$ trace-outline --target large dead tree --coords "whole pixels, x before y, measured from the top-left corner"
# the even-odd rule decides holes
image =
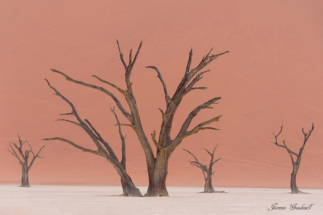
[[[203,164],[199,162],[195,155],[189,151],[185,149],[182,149],[186,151],[194,157],[195,161],[190,161],[190,165],[191,164],[201,169],[204,177],[205,182],[204,189],[204,193],[208,193],[221,192],[221,193],[224,191],[215,191],[212,184],[212,177],[215,172],[214,170],[213,172],[213,166],[216,162],[220,160],[221,158],[214,160],[214,153],[218,145],[216,145],[216,146],[212,152],[212,153],[206,149],[205,149],[207,152],[211,157],[210,163],[208,168],[207,165],[203,165]]]
[[[108,142],[104,140],[100,134],[90,122],[90,121],[86,119],[83,121],[79,115],[75,107],[72,103],[50,84],[48,80],[44,79],[47,81],[49,87],[55,91],[55,95],[59,96],[63,100],[68,103],[72,110],[70,113],[64,113],[60,115],[71,115],[75,117],[78,122],[74,121],[65,119],[59,119],[56,121],[62,121],[71,123],[80,127],[88,134],[96,146],[98,150],[92,150],[81,146],[71,141],[60,137],[48,138],[42,139],[46,141],[53,140],[57,140],[65,142],[83,151],[98,155],[104,158],[113,165],[120,177],[124,195],[132,197],[141,197],[142,195],[139,189],[133,184],[131,177],[127,174],[126,169],[126,156],[125,135],[124,137],[121,130],[121,126],[114,108],[110,108],[115,116],[117,123],[119,127],[119,133],[122,143],[122,158],[120,162],[116,155]]]
[[[216,103],[222,97],[216,97],[196,107],[188,116],[184,122],[179,132],[175,137],[171,138],[172,123],[177,109],[186,95],[193,90],[203,90],[207,87],[195,87],[196,83],[202,79],[202,75],[211,70],[202,71],[206,66],[218,57],[228,52],[228,51],[218,54],[210,54],[212,50],[205,56],[202,59],[198,65],[191,70],[191,66],[193,51],[190,51],[187,65],[182,79],[172,97],[170,97],[165,83],[158,69],[154,66],[145,67],[155,70],[164,90],[166,106],[166,110],[159,109],[162,117],[162,122],[158,140],[156,138],[156,131],[151,132],[151,139],[157,151],[155,156],[151,145],[144,130],[141,121],[141,117],[137,105],[132,86],[132,83],[130,79],[133,67],[138,57],[143,42],[141,42],[133,59],[132,56],[132,50],[130,50],[128,63],[126,63],[123,54],[117,41],[121,61],[125,70],[125,74],[126,90],[97,76],[93,75],[93,77],[106,84],[118,90],[124,97],[127,102],[130,112],[125,109],[116,96],[106,89],[95,85],[76,80],[62,72],[54,69],[52,71],[62,75],[69,81],[98,90],[106,94],[113,99],[117,106],[129,123],[122,124],[122,125],[131,127],[136,133],[145,154],[149,180],[149,184],[147,192],[144,196],[168,196],[168,192],[166,186],[166,181],[169,158],[175,149],[179,146],[183,139],[202,130],[210,129],[211,130],[219,130],[215,128],[206,126],[219,120],[221,116],[214,117],[197,125],[191,129],[188,129],[192,121],[199,112],[204,109],[212,108],[211,105]]]
[[[298,193],[302,193],[298,188],[296,182],[296,178],[299,168],[301,160],[301,156],[302,156],[305,145],[307,142],[311,134],[314,129],[314,124],[313,122],[311,130],[310,128],[308,133],[307,134],[304,130],[304,128],[302,128],[302,130],[304,137],[304,141],[302,146],[300,149],[298,154],[294,152],[290,149],[287,146],[284,139],[282,142],[284,144],[279,144],[278,141],[278,137],[281,133],[283,128],[283,124],[278,134],[276,136],[274,132],[273,134],[275,138],[275,142],[271,142],[278,146],[284,148],[289,154],[292,162],[293,170],[291,174],[291,179],[290,183],[291,193],[293,194]],[[296,161],[295,162],[294,155],[296,159]]]
[[[21,186],[24,187],[30,187],[28,174],[36,158],[43,158],[39,156],[39,154],[41,151],[45,146],[45,145],[41,147],[37,154],[34,153],[32,148],[28,141],[26,140],[22,141],[18,133],[18,135],[19,145],[13,142],[11,142],[12,145],[9,145],[11,149],[7,149],[10,153],[18,159],[20,164],[22,168],[22,173]],[[27,143],[28,144],[30,149],[28,151],[27,148],[24,152],[22,148],[25,143]],[[29,163],[29,157],[31,157],[31,161]],[[32,157],[29,155],[32,154]],[[12,147],[13,144],[14,147]]]

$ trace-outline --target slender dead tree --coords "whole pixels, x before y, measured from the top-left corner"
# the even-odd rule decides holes
[[[286,149],[289,154],[291,158],[293,169],[292,173],[291,174],[291,180],[290,184],[291,192],[292,194],[301,193],[302,193],[298,188],[296,182],[296,178],[299,168],[301,160],[301,156],[302,156],[305,145],[307,142],[311,134],[314,129],[314,124],[313,122],[311,129],[310,128],[308,133],[307,134],[304,130],[304,128],[302,128],[302,130],[304,137],[304,141],[302,146],[300,149],[298,154],[294,152],[288,148],[285,142],[285,140],[281,141],[283,142],[283,144],[279,144],[278,141],[278,137],[281,133],[283,128],[283,123],[280,130],[278,134],[276,136],[274,132],[273,134],[275,138],[275,142],[271,142],[278,146]],[[296,161],[295,161],[293,156],[297,157],[296,158]]]
[[[63,119],[59,119],[56,121],[62,121],[71,123],[80,127],[88,134],[98,149],[96,151],[89,149],[83,147],[69,140],[60,137],[48,138],[42,140],[48,141],[53,140],[57,140],[65,142],[83,151],[98,155],[104,158],[113,165],[120,177],[124,195],[132,197],[141,197],[142,195],[139,189],[133,184],[131,177],[127,174],[126,169],[126,165],[125,138],[121,131],[121,126],[114,108],[110,108],[115,116],[119,129],[119,133],[122,143],[122,158],[120,162],[116,155],[108,142],[103,139],[103,138],[90,122],[90,121],[86,119],[83,121],[79,115],[74,105],[65,97],[57,90],[51,85],[47,79],[46,80],[49,87],[55,91],[55,95],[59,96],[63,100],[68,103],[72,110],[70,113],[64,113],[60,115],[72,115],[76,118],[77,122],[71,120]]]
[[[199,162],[195,155],[189,151],[185,149],[182,150],[186,151],[194,157],[195,161],[190,161],[190,165],[191,164],[201,169],[204,177],[205,182],[204,189],[204,193],[210,193],[219,192],[223,193],[223,191],[215,191],[212,184],[212,177],[215,172],[215,171],[212,170],[214,164],[222,158],[220,158],[216,160],[214,160],[214,153],[218,145],[217,143],[212,153],[206,149],[205,149],[207,152],[211,157],[211,159],[208,167]]]
[[[10,153],[18,159],[20,164],[22,168],[22,172],[21,187],[30,187],[28,174],[30,169],[34,162],[36,158],[43,158],[39,156],[39,154],[41,151],[45,146],[45,145],[41,147],[37,154],[34,153],[32,148],[28,141],[26,140],[22,141],[18,133],[19,145],[19,147],[16,143],[12,142],[11,141],[11,145],[9,145],[11,149],[7,149]],[[27,149],[23,152],[22,146],[26,143],[29,145],[30,149],[28,151]],[[31,153],[32,155],[32,157],[30,162],[28,165],[28,160],[30,156]],[[14,146],[16,149],[13,148],[12,145]],[[17,150],[19,152],[18,153],[15,151]]]
[[[158,69],[154,66],[145,67],[155,70],[164,90],[166,106],[165,112],[159,107],[162,118],[162,122],[158,140],[156,138],[156,131],[151,132],[151,139],[156,149],[156,156],[154,155],[152,147],[143,128],[139,111],[132,87],[132,83],[130,79],[133,68],[142,46],[142,41],[140,44],[134,58],[132,58],[132,51],[130,49],[128,65],[125,61],[118,42],[117,42],[121,61],[125,70],[125,75],[126,89],[123,89],[97,76],[93,75],[93,77],[106,84],[118,90],[124,97],[127,102],[130,112],[125,109],[116,96],[109,91],[102,87],[76,80],[62,72],[54,69],[52,71],[64,76],[69,81],[98,90],[106,94],[112,98],[124,116],[130,122],[122,125],[131,127],[135,132],[140,142],[145,155],[147,166],[149,180],[149,184],[147,192],[144,196],[168,196],[168,192],[166,186],[166,181],[169,158],[173,152],[182,141],[185,138],[202,130],[210,129],[211,130],[219,130],[215,128],[206,126],[220,119],[221,115],[212,118],[197,125],[190,130],[189,127],[192,121],[199,112],[204,109],[212,108],[211,105],[215,104],[222,97],[216,97],[198,106],[192,110],[184,122],[178,134],[172,139],[170,134],[175,113],[184,97],[190,92],[194,90],[203,90],[207,87],[195,87],[195,84],[202,79],[202,75],[211,70],[202,71],[207,65],[221,55],[228,53],[228,51],[218,54],[210,54],[212,50],[205,56],[195,68],[191,69],[191,65],[193,52],[190,51],[187,65],[182,79],[172,97],[169,96],[166,85]]]

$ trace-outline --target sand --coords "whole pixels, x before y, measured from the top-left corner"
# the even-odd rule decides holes
[[[323,189],[310,189],[302,190],[312,194],[290,194],[288,189],[245,188],[216,188],[216,190],[224,190],[228,193],[220,193],[208,194],[200,193],[203,187],[169,187],[168,190],[171,197],[135,198],[124,197],[120,195],[121,191],[121,187],[105,186],[46,186],[36,185],[29,188],[24,188],[13,185],[0,185],[0,215],[32,214],[34,215],[39,214],[43,215],[58,214],[62,215],[67,214],[97,214],[95,215],[104,214],[136,214],[144,215],[183,214],[187,215],[194,214],[282,214],[323,214],[323,205],[322,201],[323,193]],[[290,204],[296,204],[299,206],[313,204],[310,210],[290,210]],[[268,211],[273,203],[278,203],[278,207],[286,206],[286,209],[281,211]],[[140,187],[140,190],[144,193],[146,187]]]

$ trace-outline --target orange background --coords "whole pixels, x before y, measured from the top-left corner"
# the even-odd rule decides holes
[[[322,156],[323,152],[323,93],[322,85],[323,77],[323,22],[323,1],[279,0],[225,0],[176,0],[149,1],[145,0],[130,1],[122,0],[69,0],[53,1],[34,0],[30,1],[0,1],[0,102],[0,183],[20,183],[21,169],[16,159],[6,150],[10,142],[17,141],[16,133],[30,142],[35,150],[46,144],[41,154],[44,158],[36,160],[30,172],[30,184],[69,184],[120,185],[119,177],[111,165],[102,158],[86,153],[59,141],[45,142],[40,139],[57,136],[67,138],[83,146],[96,149],[84,131],[68,123],[53,121],[60,118],[59,114],[69,112],[70,108],[63,100],[55,96],[44,80],[45,78],[76,106],[81,117],[89,119],[120,156],[121,144],[110,107],[116,104],[109,97],[98,91],[68,82],[62,76],[52,73],[49,68],[61,70],[76,79],[106,87],[118,97],[126,108],[126,102],[117,91],[90,77],[94,74],[125,89],[123,66],[119,58],[116,42],[117,38],[127,60],[129,49],[135,50],[143,39],[143,46],[132,74],[133,87],[147,137],[154,129],[159,133],[161,118],[158,108],[166,109],[162,86],[153,70],[144,68],[150,65],[158,67],[167,85],[169,94],[173,94],[185,71],[189,50],[193,47],[193,59],[192,66],[196,66],[209,49],[214,47],[213,54],[229,50],[229,54],[221,56],[207,67],[213,71],[206,74],[197,86],[207,86],[208,90],[192,92],[184,99],[175,117],[172,134],[176,135],[189,112],[197,106],[214,97],[221,96],[220,102],[211,109],[201,111],[193,121],[193,126],[214,116],[223,115],[219,122],[212,124],[221,131],[202,131],[188,138],[175,150],[170,159],[167,185],[178,186],[203,186],[203,178],[201,170],[189,165],[190,155],[181,149],[186,148],[195,154],[205,164],[209,162],[209,157],[203,148],[211,149],[219,143],[215,156],[223,158],[215,165],[214,186],[247,187],[289,187],[289,180],[292,169],[290,158],[286,150],[273,145],[273,131],[278,132],[284,119],[284,130],[279,140],[285,139],[288,146],[297,153],[303,141],[302,127],[307,131],[314,121],[315,128],[304,152],[298,176],[298,188],[323,188]],[[136,186],[148,184],[144,154],[134,132],[129,128],[123,128],[123,133],[127,135],[127,168]],[[127,122],[118,110],[121,122]]]

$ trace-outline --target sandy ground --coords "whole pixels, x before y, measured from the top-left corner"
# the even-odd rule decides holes
[[[138,214],[142,215],[183,214],[286,214],[323,214],[323,190],[315,189],[302,190],[312,194],[303,194],[293,195],[289,194],[287,189],[245,188],[217,188],[217,190],[223,190],[229,193],[222,193],[208,194],[200,193],[202,187],[168,187],[170,197],[152,198],[132,198],[120,196],[120,187],[102,186],[33,186],[29,188],[23,188],[13,185],[0,185],[0,215],[23,214],[87,214]],[[310,210],[290,210],[290,204],[297,204],[297,206],[308,205],[313,204]],[[279,207],[286,206],[286,209],[282,211],[268,211],[272,204],[277,203]],[[146,187],[139,187],[144,194]]]

